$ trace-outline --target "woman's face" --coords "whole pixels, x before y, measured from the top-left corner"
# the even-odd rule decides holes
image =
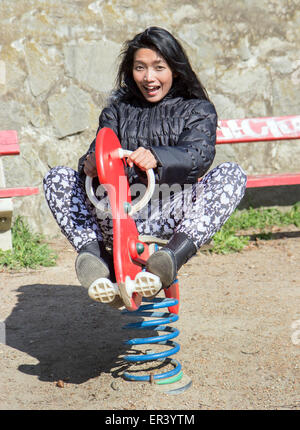
[[[136,51],[134,55],[133,68],[133,79],[146,100],[153,103],[157,102],[163,99],[169,91],[172,86],[173,80],[173,73],[166,61],[154,50],[146,48],[141,48]]]

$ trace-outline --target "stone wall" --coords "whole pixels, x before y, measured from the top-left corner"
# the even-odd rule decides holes
[[[63,164],[76,168],[78,159],[94,137],[100,111],[113,84],[120,50],[124,41],[151,25],[162,26],[176,35],[182,43],[191,59],[192,64],[216,105],[220,119],[295,114],[300,114],[300,0],[163,0],[142,1],[138,0],[63,0],[0,0],[0,129],[18,129],[22,156],[4,159],[7,186],[22,185],[40,186],[41,195],[15,199],[15,213],[27,217],[33,229],[54,236],[58,231],[43,197],[41,181],[50,166]],[[276,171],[295,171],[299,168],[300,144],[295,141],[278,145],[274,143],[218,147],[215,164],[225,160],[236,160],[249,174]]]

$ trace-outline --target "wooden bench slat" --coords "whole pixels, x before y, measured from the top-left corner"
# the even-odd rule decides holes
[[[18,197],[27,196],[40,193],[39,192],[39,188],[35,187],[25,187],[21,188],[0,188],[0,198],[5,198]]]
[[[287,173],[285,174],[280,174],[274,175],[276,174],[264,175],[252,175],[254,176],[249,175],[247,178],[247,188],[262,187],[274,186],[293,185],[300,185],[300,173]]]
[[[17,132],[14,130],[6,130],[4,131],[0,131],[0,155],[16,155],[20,154],[20,148],[18,142]]]

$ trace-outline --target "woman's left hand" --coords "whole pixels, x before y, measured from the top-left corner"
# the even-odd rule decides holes
[[[133,164],[137,165],[142,171],[145,171],[149,169],[153,169],[157,167],[157,162],[151,151],[140,146],[137,150],[133,151],[131,155],[127,158],[127,162],[130,167],[133,167]]]

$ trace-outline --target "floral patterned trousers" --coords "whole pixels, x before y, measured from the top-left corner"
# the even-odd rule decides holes
[[[234,163],[225,162],[210,170],[200,181],[194,184],[165,186],[157,186],[153,196],[147,206],[133,216],[140,235],[150,235],[164,239],[170,239],[175,232],[184,232],[192,239],[198,248],[207,243],[229,218],[244,196],[247,179],[241,167]],[[43,181],[45,196],[50,209],[62,232],[77,251],[83,246],[94,240],[103,241],[111,247],[113,239],[113,226],[111,214],[102,213],[93,206],[87,197],[84,184],[76,171],[68,167],[59,166],[51,169],[45,176]]]

